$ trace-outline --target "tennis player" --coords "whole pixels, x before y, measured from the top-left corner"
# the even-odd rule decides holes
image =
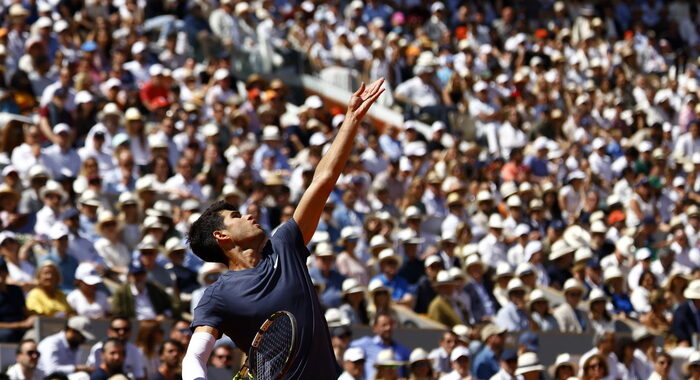
[[[268,238],[258,223],[249,215],[242,215],[230,204],[218,202],[209,207],[191,227],[188,238],[192,251],[206,262],[222,262],[230,269],[205,291],[194,312],[193,333],[182,367],[182,380],[206,379],[207,362],[217,339],[224,333],[231,337],[238,347],[248,353],[253,338],[267,317],[279,310],[289,311],[296,317],[298,328],[298,353],[284,379],[337,379],[340,372],[333,353],[328,328],[306,266],[306,260],[310,253],[306,247],[315,231],[325,204],[352,151],[359,124],[371,106],[383,92],[382,78],[366,88],[364,82],[350,99],[346,116],[330,148],[318,164],[312,182],[302,197],[291,219],[280,226],[274,236]]]

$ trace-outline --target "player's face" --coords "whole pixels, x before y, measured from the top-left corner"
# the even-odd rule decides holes
[[[228,239],[236,245],[247,245],[251,243],[259,242],[265,236],[265,232],[253,217],[252,215],[242,215],[237,211],[232,211],[226,210],[221,212],[224,219],[225,230],[222,231],[226,233]]]

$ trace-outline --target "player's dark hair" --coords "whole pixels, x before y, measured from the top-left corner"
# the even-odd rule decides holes
[[[170,344],[176,347],[181,354],[184,350],[184,349],[183,345],[179,342],[171,339],[172,340],[167,340],[163,342],[159,348],[158,353],[159,356],[163,354],[166,344]]]
[[[232,211],[237,211],[236,207],[224,201],[218,201],[207,208],[201,216],[191,226],[187,236],[187,240],[192,250],[198,257],[207,262],[217,262],[227,264],[227,259],[224,253],[213,236],[214,231],[225,229],[223,218],[220,212],[225,210]]]

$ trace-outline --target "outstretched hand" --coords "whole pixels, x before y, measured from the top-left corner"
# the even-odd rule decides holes
[[[358,90],[352,95],[348,105],[348,109],[346,117],[350,118],[351,117],[357,120],[361,120],[366,114],[371,106],[385,90],[382,86],[385,78],[380,78],[368,87],[366,87],[364,81]]]

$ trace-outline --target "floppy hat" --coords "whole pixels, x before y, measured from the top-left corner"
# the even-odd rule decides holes
[[[577,373],[577,365],[571,354],[567,353],[562,353],[557,356],[554,364],[550,367],[548,371],[550,376],[554,378],[557,371],[561,366],[569,366],[573,369],[573,373]]]
[[[44,187],[41,188],[40,193],[40,197],[41,199],[45,198],[47,194],[58,194],[61,198],[61,202],[63,202],[67,199],[67,195],[61,184],[53,180],[49,180]]]

